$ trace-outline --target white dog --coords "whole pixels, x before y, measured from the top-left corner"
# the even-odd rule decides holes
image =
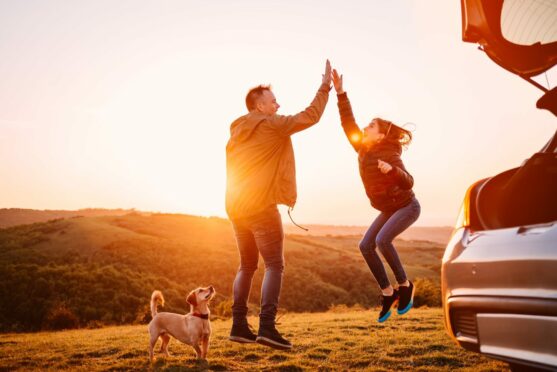
[[[151,313],[153,318],[148,326],[150,337],[149,350],[150,360],[154,361],[154,347],[159,337],[163,340],[160,351],[169,356],[168,350],[168,346],[171,336],[184,343],[192,346],[195,350],[198,358],[205,359],[207,355],[211,330],[209,317],[210,313],[208,304],[215,294],[214,288],[210,286],[205,288],[198,288],[192,291],[187,297],[187,301],[190,305],[190,312],[185,315],[165,312],[157,313],[157,304],[164,306],[164,299],[161,292],[156,289],[152,294],[150,303]]]

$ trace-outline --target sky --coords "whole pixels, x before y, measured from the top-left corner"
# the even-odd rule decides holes
[[[225,151],[231,121],[247,112],[243,101],[249,88],[262,83],[272,84],[282,114],[296,114],[310,103],[320,84],[326,58],[344,75],[344,87],[350,97],[358,125],[363,126],[376,116],[401,124],[412,123],[414,139],[402,159],[415,180],[414,190],[423,210],[417,226],[453,225],[465,192],[471,183],[517,166],[543,146],[555,131],[555,117],[534,107],[542,92],[494,63],[473,44],[461,42],[460,1],[437,0],[349,1],[143,1],[15,1],[0,0],[0,208],[65,209],[96,208],[134,208],[141,210],[224,217]],[[293,136],[299,199],[292,215],[299,224],[367,225],[378,214],[369,204],[358,171],[357,157],[341,130],[335,95],[333,91],[320,123]],[[549,74],[549,83],[555,87],[557,76]]]

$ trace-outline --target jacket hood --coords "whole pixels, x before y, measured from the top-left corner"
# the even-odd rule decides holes
[[[230,131],[230,135],[229,146],[234,146],[237,144],[247,141],[253,134],[259,125],[266,119],[266,115],[259,113],[249,113],[243,116],[242,116],[237,119],[231,124]]]

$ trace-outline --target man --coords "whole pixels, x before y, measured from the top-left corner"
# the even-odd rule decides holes
[[[226,148],[227,166],[226,210],[234,229],[240,256],[240,266],[234,283],[233,324],[229,339],[241,343],[258,343],[280,349],[291,349],[293,345],[276,330],[275,323],[284,266],[283,249],[283,232],[281,218],[276,204],[283,204],[293,208],[297,198],[294,155],[290,136],[315,124],[319,121],[327,102],[331,83],[331,68],[328,59],[321,86],[309,107],[296,115],[284,116],[275,114],[280,106],[269,86],[259,86],[250,90],[246,97],[247,114],[235,120],[231,126],[231,136]],[[247,323],[248,301],[253,276],[258,264],[259,253],[264,260],[265,272],[262,287],[260,321],[258,336],[252,333]]]

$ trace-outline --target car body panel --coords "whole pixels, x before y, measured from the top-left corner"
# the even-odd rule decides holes
[[[545,368],[557,368],[557,341],[548,345],[540,344],[540,340],[552,341],[557,335],[553,333],[557,321],[557,223],[474,232],[467,228],[456,229],[447,247],[442,263],[442,295],[446,327],[450,335],[463,347],[469,350],[483,353],[502,360],[524,362]],[[511,332],[512,337],[501,331],[507,329]]]

